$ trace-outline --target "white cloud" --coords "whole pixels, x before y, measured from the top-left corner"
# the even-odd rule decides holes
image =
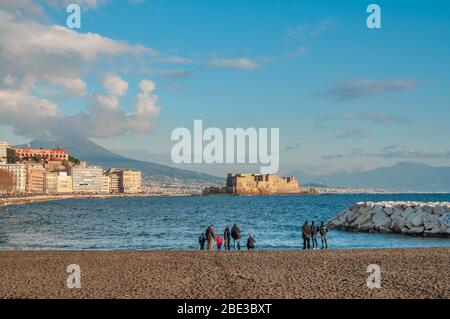
[[[21,12],[21,15],[36,17],[41,17],[45,15],[44,9],[39,5],[34,3],[33,0],[4,0],[0,1],[0,9],[2,9],[10,11]]]
[[[117,96],[122,96],[126,94],[128,89],[128,83],[118,76],[113,74],[108,74],[105,78],[103,82],[104,87],[105,87],[109,94]]]
[[[143,79],[139,84],[139,88],[144,92],[149,92],[147,93],[154,91],[156,87],[155,83],[152,81]]]
[[[297,57],[308,55],[311,49],[311,46],[309,45],[305,45],[299,47],[293,51],[289,52],[288,51],[285,55],[288,57],[294,58]]]
[[[290,29],[289,29],[286,37],[284,42],[296,44],[296,48],[284,54],[289,58],[294,58],[308,55],[310,52],[312,47],[311,43],[313,39],[318,37],[322,34],[336,27],[338,22],[333,18],[327,18],[317,23],[312,25],[308,23],[304,23]]]
[[[378,95],[389,92],[403,92],[412,91],[416,88],[417,84],[416,80],[409,79],[387,80],[356,79],[358,80],[353,80],[339,83],[328,89],[325,95],[330,97],[334,97],[337,101],[342,101],[358,98]]]
[[[137,96],[131,112],[126,112],[120,103],[120,98],[125,92],[125,81],[115,75],[107,75],[104,82],[105,87],[108,86],[106,95],[97,94],[92,97],[92,102],[86,110],[70,116],[65,116],[58,106],[48,100],[34,96],[27,90],[0,90],[0,123],[12,126],[15,132],[20,135],[38,138],[48,138],[58,136],[108,137],[120,135],[126,132],[147,132],[154,128],[155,122],[159,115],[160,110],[157,104],[157,97],[152,93],[155,89],[154,81],[142,80],[139,85],[142,91]]]
[[[78,4],[81,8],[90,9],[94,9],[108,2],[108,0],[45,0],[46,3],[54,8],[58,9],[67,7],[70,4]]]
[[[63,86],[70,95],[78,96],[82,97],[86,95],[87,91],[87,85],[83,80],[79,78],[61,77],[44,76],[44,78],[48,83],[56,85],[60,85]]]
[[[238,58],[236,59],[213,59],[209,61],[208,65],[212,67],[228,68],[232,68],[245,70],[249,70],[258,68],[262,65],[254,61],[247,58]]]
[[[336,135],[336,138],[341,139],[351,139],[356,141],[357,140],[363,140],[369,138],[370,134],[365,131],[356,129],[350,129],[340,134]]]
[[[17,79],[13,76],[11,74],[7,74],[3,79],[3,84],[8,87],[12,87],[15,86]]]

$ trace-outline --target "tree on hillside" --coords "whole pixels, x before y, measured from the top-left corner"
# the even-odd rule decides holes
[[[20,159],[15,152],[11,149],[7,149],[7,162],[13,164],[20,162]]]
[[[0,194],[5,193],[9,193],[13,190],[14,184],[14,182],[12,174],[5,170],[1,169],[0,170]]]
[[[74,163],[72,164],[78,165],[80,164],[80,160],[70,155],[68,157],[69,162]]]

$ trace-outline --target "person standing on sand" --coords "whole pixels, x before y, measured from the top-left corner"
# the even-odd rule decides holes
[[[200,250],[204,250],[205,246],[206,238],[204,234],[201,234],[199,238]]]
[[[216,239],[216,244],[218,252],[219,251],[221,250],[222,242],[222,238],[219,234]]]
[[[313,251],[314,249],[318,249],[318,240],[317,242],[318,227],[316,226],[314,221],[312,221],[311,228],[311,233],[312,247]]]
[[[256,241],[254,238],[253,234],[251,233],[250,232],[249,237],[247,241],[247,249],[249,250],[253,250],[255,249],[255,245]]]
[[[231,238],[229,226],[226,226],[224,233],[224,249],[226,250],[230,250],[230,246]]]
[[[309,226],[308,221],[305,221],[305,222],[302,228],[303,245],[303,249],[310,249],[310,235],[311,231]]]
[[[319,232],[320,232],[322,244],[322,249],[328,249],[327,241],[328,227],[324,224],[323,220],[321,223]]]
[[[215,242],[214,226],[212,225],[211,225],[206,229],[205,234],[206,239],[208,242],[208,249],[209,251],[213,251],[214,242]]]
[[[240,246],[241,232],[240,228],[235,224],[234,224],[231,230],[231,235],[233,239],[234,245],[235,250],[240,250]]]

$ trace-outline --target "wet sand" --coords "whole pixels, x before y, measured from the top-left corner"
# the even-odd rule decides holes
[[[430,249],[385,249],[363,250],[295,251],[215,252],[183,251],[94,251],[88,252],[0,251],[0,298],[445,298],[450,299],[450,248],[434,248]],[[70,264],[78,264],[81,268],[81,289],[69,289],[66,285],[66,267]],[[368,264],[378,264],[381,268],[381,289],[369,289],[366,284],[368,276],[367,270]]]

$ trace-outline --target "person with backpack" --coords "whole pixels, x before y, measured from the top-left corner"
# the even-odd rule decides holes
[[[255,249],[255,245],[256,241],[252,233],[250,233],[247,241],[247,249],[249,250],[253,250]]]
[[[305,222],[302,228],[303,247],[304,251],[306,249],[310,249],[310,235],[311,231],[309,226],[308,221],[305,221]]]
[[[226,226],[224,233],[224,249],[226,250],[230,250],[231,236],[229,226]]]
[[[201,234],[199,237],[200,250],[204,250],[205,248],[205,246],[206,238],[204,234]]]
[[[311,234],[312,248],[313,250],[317,250],[318,248],[317,233],[318,235],[318,227],[316,226],[314,221],[312,221],[311,228]]]
[[[209,251],[213,251],[214,242],[215,242],[214,226],[212,225],[211,225],[206,229],[205,234],[206,239],[208,242],[208,249]]]
[[[216,244],[218,252],[220,249],[221,251],[222,242],[222,238],[219,234],[216,238]]]
[[[235,224],[234,224],[231,230],[231,236],[233,239],[234,246],[235,250],[240,250],[240,249],[241,231],[239,227]]]
[[[327,238],[328,231],[328,227],[325,225],[323,221],[321,223],[319,232],[320,232],[322,244],[322,249],[328,249]]]

